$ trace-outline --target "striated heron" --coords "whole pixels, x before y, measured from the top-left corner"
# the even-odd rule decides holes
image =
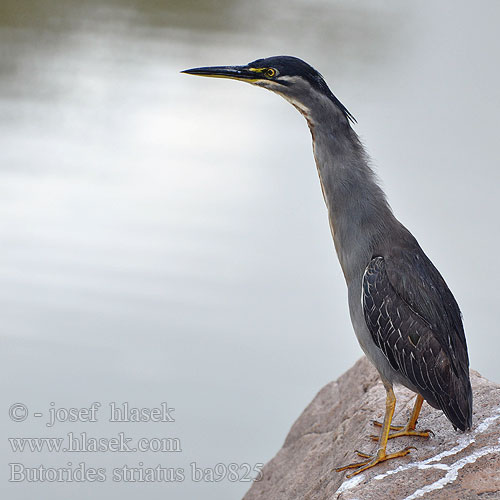
[[[255,61],[243,66],[202,67],[182,71],[187,74],[240,80],[273,91],[286,99],[305,117],[312,135],[313,152],[328,213],[330,226],[336,250],[347,283],[350,317],[359,343],[368,358],[378,370],[386,391],[386,409],[376,454],[372,456],[357,452],[364,460],[337,469],[356,469],[349,477],[386,460],[407,455],[412,447],[388,454],[386,450],[388,439],[403,436],[429,437],[430,430],[416,431],[417,420],[424,399],[434,408],[442,410],[455,429],[468,430],[472,423],[472,392],[469,377],[469,362],[464,330],[458,304],[441,275],[423,251],[414,237],[395,217],[368,163],[368,157],[351,124],[356,120],[330,90],[320,73],[300,59],[288,56],[276,56]],[[408,422],[404,427],[391,426],[396,402],[393,383],[402,384],[417,394],[416,401]]]

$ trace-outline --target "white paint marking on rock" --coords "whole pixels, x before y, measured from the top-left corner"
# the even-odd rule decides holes
[[[380,480],[388,476],[414,468],[423,469],[433,468],[447,471],[445,476],[431,484],[417,490],[412,494],[403,500],[412,500],[418,498],[431,491],[442,488],[447,484],[456,480],[458,476],[458,471],[463,468],[466,464],[475,462],[478,458],[491,453],[500,452],[500,446],[486,447],[476,451],[450,465],[444,464],[433,464],[433,462],[439,461],[444,458],[458,453],[466,448],[470,445],[475,442],[475,437],[488,429],[491,424],[500,418],[500,408],[499,406],[491,416],[483,420],[479,426],[471,433],[458,439],[458,444],[449,450],[446,450],[434,456],[422,461],[414,462],[397,467],[397,468],[375,476],[373,479]],[[364,478],[364,474],[345,480],[336,492],[336,498],[345,491],[353,488],[360,484]]]
[[[404,500],[413,500],[419,498],[432,491],[443,488],[443,487],[457,479],[459,470],[469,463],[474,463],[477,459],[489,454],[500,452],[500,444],[499,446],[487,447],[481,449],[455,462],[447,467],[448,471],[445,476],[436,481],[417,490],[412,494],[406,497]],[[434,467],[435,469],[437,465],[442,465],[437,463]]]
[[[354,488],[356,486],[361,483],[364,479],[364,474],[360,474],[343,482],[336,492],[336,498],[338,498],[340,494],[347,490]]]

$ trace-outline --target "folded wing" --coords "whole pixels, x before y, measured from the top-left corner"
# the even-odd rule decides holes
[[[416,247],[410,250],[396,249],[386,258],[379,256],[374,257],[367,266],[363,277],[362,290],[362,303],[365,320],[374,341],[394,369],[411,382],[431,405],[442,410],[455,427],[464,430],[470,428],[472,420],[472,393],[469,380],[467,347],[459,309],[454,298],[440,274],[420,248]]]

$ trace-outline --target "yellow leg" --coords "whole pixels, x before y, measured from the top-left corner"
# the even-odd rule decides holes
[[[382,426],[382,430],[379,441],[379,446],[375,456],[371,456],[358,451],[357,452],[358,456],[369,459],[362,462],[350,464],[336,469],[336,471],[341,471],[352,468],[357,468],[357,470],[345,477],[349,478],[374,466],[379,463],[393,458],[402,457],[408,454],[413,447],[408,447],[400,451],[390,454],[386,454],[386,448],[390,430],[392,418],[395,410],[396,399],[392,388],[388,383],[384,383],[387,392],[386,401],[386,410]]]
[[[423,397],[419,394],[417,394],[413,410],[412,411],[409,421],[407,425],[408,429],[413,430],[417,427],[416,426],[417,420],[421,410],[422,405],[424,401]]]
[[[416,431],[415,429],[419,414],[424,400],[422,396],[419,393],[416,398],[414,406],[408,422],[405,426],[391,426],[390,429],[391,430],[399,431],[388,435],[388,439],[405,436],[429,437],[432,431],[428,429],[423,431]],[[378,441],[379,437],[375,435],[370,435],[371,439]],[[378,421],[373,421],[374,425],[383,426]]]

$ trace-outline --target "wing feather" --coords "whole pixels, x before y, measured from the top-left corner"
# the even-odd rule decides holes
[[[460,318],[460,328],[456,329],[456,311],[448,298],[446,304],[440,306],[436,301],[446,297],[450,290],[437,294],[431,291],[430,298],[423,292],[442,286],[442,282],[432,286],[430,278],[420,276],[421,268],[409,278],[398,269],[394,259],[389,266],[385,258],[378,256],[371,260],[364,273],[362,287],[362,302],[365,319],[375,344],[381,350],[392,367],[410,381],[412,385],[420,389],[421,394],[432,406],[442,409],[454,426],[463,430],[470,428],[472,415],[472,395],[468,371],[468,358],[463,327]],[[432,305],[422,305],[422,300],[435,301]],[[419,284],[424,287],[422,292],[419,288]]]

